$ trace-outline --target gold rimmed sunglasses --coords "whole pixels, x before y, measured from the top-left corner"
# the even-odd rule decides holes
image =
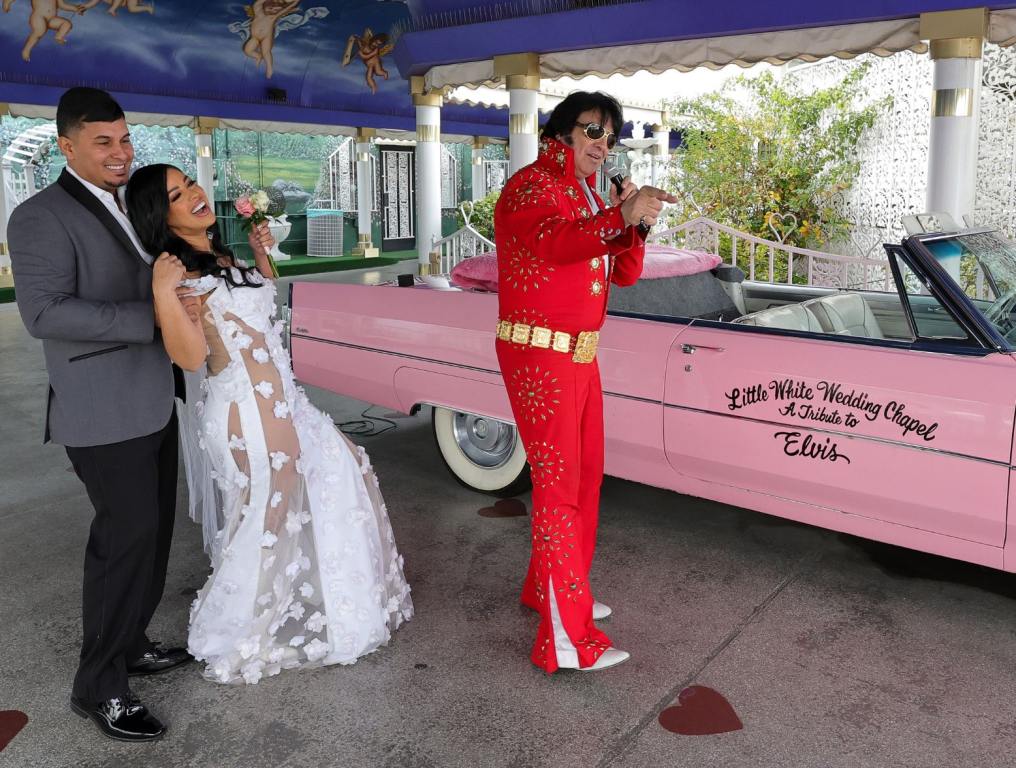
[[[601,124],[594,122],[580,123],[575,124],[582,129],[585,136],[593,141],[598,140],[606,136],[608,149],[613,149],[617,141],[616,135],[612,132],[607,132]]]

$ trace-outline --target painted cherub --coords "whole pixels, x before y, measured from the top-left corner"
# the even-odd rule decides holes
[[[145,4],[139,0],[88,0],[82,6],[87,10],[97,6],[100,2],[105,2],[110,5],[109,14],[115,16],[119,10],[125,6],[130,13],[135,13],[146,12],[153,15],[155,11],[153,4]]]
[[[382,63],[382,57],[394,50],[394,43],[389,43],[389,36],[384,33],[374,35],[369,27],[364,30],[363,35],[351,35],[348,39],[342,62],[343,68],[351,62],[354,44],[357,48],[359,57],[366,67],[365,80],[373,95],[377,93],[377,84],[374,78],[376,74],[386,80],[389,76]]]
[[[243,46],[243,52],[254,60],[258,65],[265,64],[267,77],[271,79],[273,72],[273,57],[272,50],[278,21],[283,17],[297,10],[302,0],[255,0],[253,4],[245,6],[245,11],[251,19],[248,39]]]
[[[32,9],[29,19],[30,31],[22,51],[22,57],[24,61],[29,62],[31,53],[35,45],[51,30],[55,32],[54,40],[59,44],[65,44],[67,36],[73,28],[70,19],[60,16],[59,11],[69,11],[79,15],[85,12],[84,6],[71,4],[63,0],[32,0]],[[14,0],[3,0],[2,10],[7,13],[13,5]]]

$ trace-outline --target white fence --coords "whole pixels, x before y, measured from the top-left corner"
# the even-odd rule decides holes
[[[805,278],[807,285],[860,290],[893,291],[893,279],[887,259],[845,256],[806,249],[750,235],[704,217],[698,217],[673,228],[652,234],[649,241],[667,245],[715,253],[731,264],[745,268],[748,280],[775,283],[800,284]]]
[[[473,212],[473,202],[465,201],[459,207],[466,225],[453,233],[434,242],[431,251],[431,274],[446,275],[462,260],[495,250],[495,244],[477,231],[470,223]]]
[[[748,280],[774,283],[799,284],[857,290],[894,291],[893,279],[888,261],[884,258],[853,257],[806,249],[751,235],[704,217],[698,217],[673,228],[652,234],[648,241],[664,245],[718,253],[730,264],[745,268]],[[471,226],[472,204],[468,201],[459,206],[466,225],[453,233],[434,242],[431,253],[431,274],[447,275],[463,259],[494,251],[496,245]]]

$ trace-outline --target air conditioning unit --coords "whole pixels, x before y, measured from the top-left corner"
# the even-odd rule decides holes
[[[343,255],[343,235],[344,219],[342,210],[318,208],[308,208],[306,212],[307,218],[307,256],[312,257],[339,257]]]

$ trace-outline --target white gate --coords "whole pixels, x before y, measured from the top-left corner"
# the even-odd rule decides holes
[[[47,155],[55,145],[57,130],[54,122],[29,128],[17,136],[11,143],[0,161],[0,244],[5,244],[7,237],[7,223],[14,209],[36,192],[35,178],[34,174],[37,163]],[[1,248],[0,253],[0,271],[10,270],[10,257],[5,252],[6,248]]]

